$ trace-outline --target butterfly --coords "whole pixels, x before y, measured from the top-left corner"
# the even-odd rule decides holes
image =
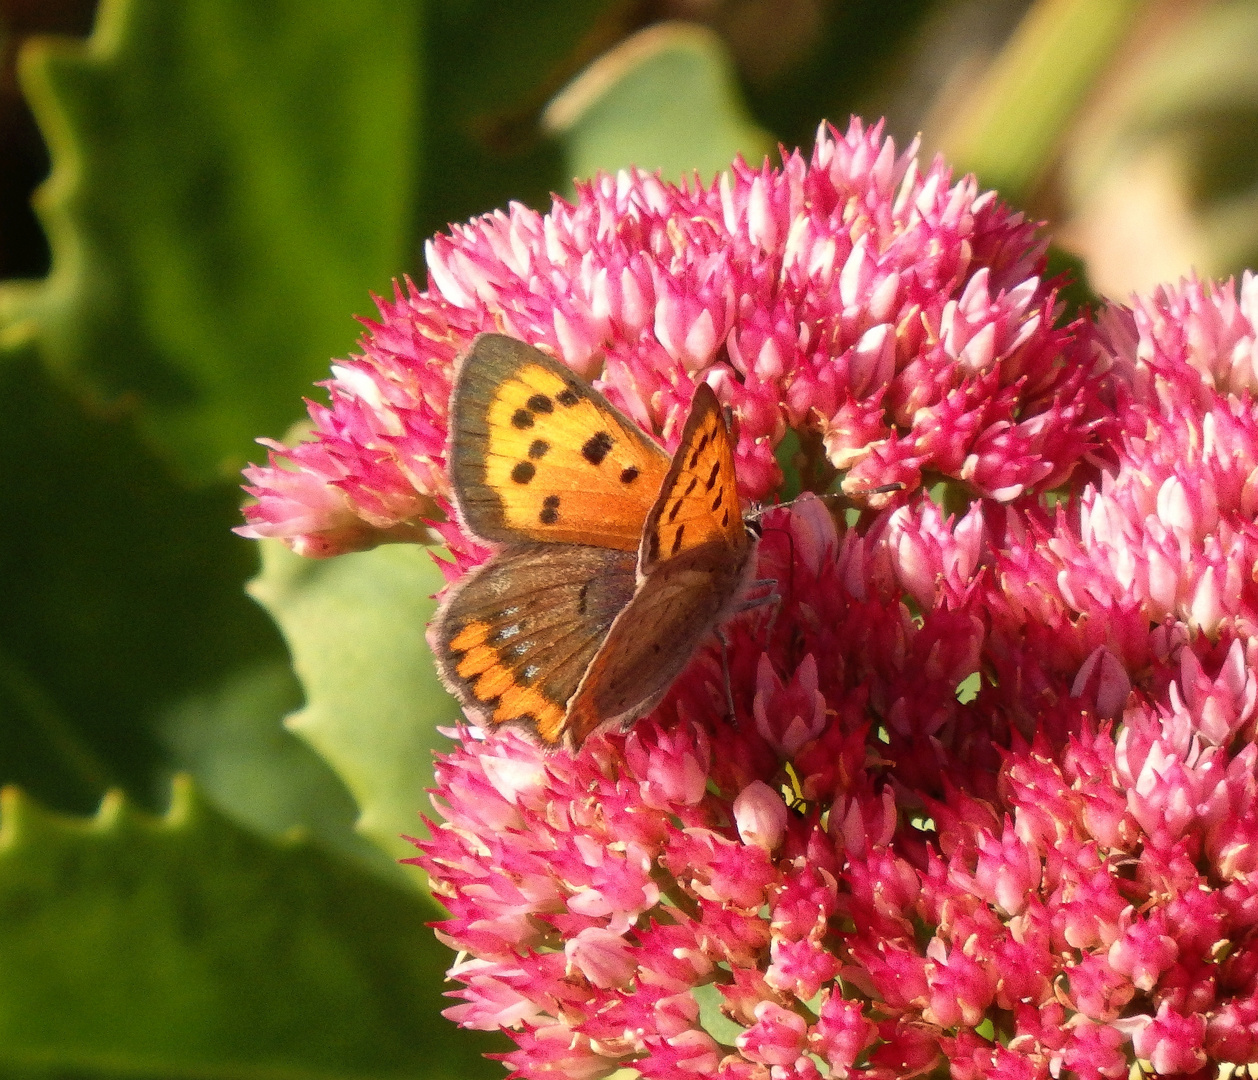
[[[671,456],[569,368],[524,342],[498,334],[481,334],[457,363],[449,417],[448,467],[456,510],[466,532],[497,549],[490,559],[450,588],[428,631],[441,680],[479,722],[522,727],[545,746],[575,749],[599,726],[641,718],[661,700],[705,636],[733,612],[754,568],[759,528],[739,511],[732,441],[719,401],[709,385],[698,384],[676,454]]]

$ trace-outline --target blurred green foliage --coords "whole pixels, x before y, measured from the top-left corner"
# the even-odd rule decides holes
[[[778,143],[807,146],[820,120],[886,111],[902,144],[917,130],[1045,217],[1085,201],[1110,163],[1208,113],[1234,138],[1206,140],[1193,188],[1235,214],[1254,193],[1253,70],[1233,55],[1258,25],[1242,5],[1207,5],[1187,53],[1198,70],[1233,56],[1225,87],[1162,74],[1146,52],[1135,67],[1153,88],[1111,111],[1105,137],[1074,145],[1096,88],[1117,68],[1149,4],[1114,4],[1103,17],[1074,0],[993,2],[1014,35],[947,34],[965,6],[942,0],[712,0],[707,6],[603,0],[449,0],[103,0],[87,40],[27,40],[20,53],[21,84],[51,153],[52,173],[35,200],[53,258],[47,278],[0,283],[0,481],[5,602],[0,608],[0,780],[17,786],[0,809],[0,1074],[100,1076],[496,1076],[502,1068],[477,1056],[497,1042],[451,1029],[439,1015],[442,971],[452,960],[421,924],[439,916],[399,834],[420,832],[433,751],[457,713],[437,684],[422,638],[440,577],[419,549],[396,547],[318,564],[269,548],[258,579],[259,545],[239,539],[237,469],[257,452],[254,436],[283,436],[333,357],[349,353],[372,293],[403,273],[422,275],[422,240],[437,229],[516,199],[541,208],[575,176],[630,164],[708,179],[740,152],[756,161]],[[1078,257],[1061,252],[1052,267],[1083,269]]]
[[[56,1064],[63,1069],[153,1075],[240,1075],[242,1061],[279,1075],[430,1076],[456,1079],[481,1066],[475,1055],[487,1045],[485,1038],[429,1040],[419,1034],[441,1003],[441,982],[431,976],[445,961],[411,892],[379,881],[303,842],[269,843],[250,834],[207,806],[184,780],[175,787],[169,812],[161,820],[146,820],[114,796],[91,821],[66,821],[42,811],[14,791],[5,802],[0,847],[0,910],[5,914],[0,955],[7,976],[0,991],[0,1035],[7,1071]]]

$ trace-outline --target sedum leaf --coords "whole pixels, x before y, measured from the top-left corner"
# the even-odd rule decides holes
[[[208,690],[188,695],[165,715],[158,729],[159,738],[179,767],[190,772],[207,797],[241,823],[267,836],[279,836],[297,826],[332,849],[361,861],[375,872],[413,885],[412,876],[354,830],[359,809],[338,777],[307,743],[284,727],[283,717],[301,705],[300,691],[286,658],[239,669]]]
[[[1171,28],[1158,23],[1155,15],[1148,16],[1151,41],[1110,82],[1087,139],[1076,140],[1064,169],[1068,198],[1083,215],[1085,250],[1114,278],[1119,296],[1128,287],[1152,288],[1156,283],[1177,278],[1189,264],[1202,276],[1226,278],[1258,263],[1258,148],[1254,120],[1258,107],[1258,7],[1249,3],[1225,3],[1190,9]]]
[[[0,805],[0,1031],[0,1071],[143,1077],[196,1076],[351,1077],[460,1077],[497,1075],[501,1068],[476,1058],[489,1041],[468,1033],[445,1039],[440,974],[451,958],[423,924],[433,910],[419,895],[365,876],[303,842],[270,843],[242,830],[213,811],[184,779],[175,785],[170,811],[159,821],[144,817],[110,794],[93,820],[77,821],[50,815],[10,788]]]
[[[974,171],[984,186],[998,189],[1002,198],[1014,204],[1025,203],[1038,179],[1053,163],[1055,151],[1089,90],[1102,75],[1144,5],[1140,0],[1113,0],[1105,5],[1082,0],[1037,0],[972,94],[951,112],[955,119],[939,138],[942,150],[958,171]]]
[[[127,416],[97,415],[51,379],[30,343],[1,354],[0,501],[7,509],[0,533],[0,562],[5,568],[5,601],[0,606],[0,783],[20,783],[49,806],[89,814],[112,785],[147,806],[165,788],[171,767],[194,771],[210,797],[242,823],[272,834],[300,824],[331,846],[380,863],[380,854],[352,832],[356,808],[340,780],[307,745],[282,728],[282,717],[302,701],[282,640],[273,625],[242,590],[256,566],[257,548],[227,531],[238,519],[238,490],[226,483],[190,489],[137,437]]]
[[[430,806],[425,790],[432,782],[431,752],[447,743],[436,726],[453,724],[462,714],[440,684],[423,633],[436,605],[431,597],[444,583],[426,551],[411,545],[388,546],[327,560],[309,560],[293,554],[277,542],[265,541],[263,571],[249,589],[277,621],[288,642],[295,669],[306,691],[307,707],[291,717],[288,724],[323,756],[342,778],[362,810],[358,829],[392,856],[404,857],[413,850],[400,836],[417,833],[423,826],[417,815]],[[418,871],[406,871],[417,885]]]
[[[187,695],[204,693],[242,665],[284,661],[283,641],[241,590],[257,558],[251,545],[226,531],[237,517],[238,491],[225,483],[194,489],[187,487],[138,439],[128,418],[95,413],[49,376],[37,350],[28,343],[0,355],[0,393],[5,419],[0,426],[0,501],[6,509],[0,535],[0,559],[6,571],[0,614],[0,782],[20,782],[58,808],[88,813],[109,786],[120,786],[142,802],[162,787],[167,758],[154,729],[158,718]]]
[[[42,287],[14,286],[0,302],[9,320],[29,319],[50,364],[107,402],[124,397],[137,404],[141,428],[166,456],[197,476],[236,469],[260,433],[281,434],[300,410],[300,396],[356,338],[350,314],[410,261],[420,139],[420,30],[417,5],[380,0],[339,3],[237,0],[102,0],[94,33],[87,42],[35,40],[21,54],[22,84],[50,147],[54,171],[36,200],[52,247],[53,271]]]
[[[696,172],[707,183],[740,153],[755,166],[773,147],[772,139],[752,122],[743,103],[733,70],[721,40],[711,31],[686,23],[665,23],[643,30],[600,57],[553,101],[546,112],[547,124],[562,138],[571,175],[582,178],[635,165],[676,182]]]
[[[457,222],[507,206],[513,199],[539,209],[549,207],[551,193],[561,189],[569,178],[561,146],[546,135],[537,122],[548,98],[588,61],[593,50],[620,32],[619,23],[627,16],[624,5],[613,0],[447,0],[426,9],[426,98],[438,104],[426,116],[418,234],[420,240]]]

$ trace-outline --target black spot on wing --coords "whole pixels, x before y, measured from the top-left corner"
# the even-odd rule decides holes
[[[588,439],[581,448],[582,455],[587,461],[596,466],[600,465],[612,448],[613,440],[608,432],[600,431]]]
[[[540,522],[547,525],[554,525],[559,519],[560,496],[552,494],[545,497],[539,516]]]
[[[698,477],[692,477],[692,478],[684,494],[686,496],[690,496],[698,482]]]
[[[685,526],[684,524],[677,527],[670,553],[670,555],[676,555],[681,547]]]
[[[711,491],[715,484],[720,472],[720,464],[719,461],[713,464],[710,474],[706,482],[706,490]]]
[[[619,478],[621,483],[628,485],[634,482],[640,474],[639,469],[634,466],[630,466],[622,470]]]
[[[681,501],[677,499],[674,503],[666,519],[666,522],[671,524],[677,516],[681,508]]]
[[[575,384],[569,383],[566,389],[562,391],[556,396],[556,400],[562,405],[569,408],[576,405],[581,399],[581,394]]]
[[[700,455],[706,448],[711,440],[711,432],[705,432],[696,446],[693,451],[689,461],[688,468],[693,469],[695,468]]]
[[[534,423],[533,414],[527,409],[522,408],[516,410],[513,415],[511,420],[512,426],[519,430],[526,430],[532,427]]]
[[[554,411],[554,404],[548,396],[541,394],[535,394],[530,397],[526,403],[527,407],[534,412],[548,414]]]
[[[528,484],[533,478],[536,472],[535,466],[529,462],[519,462],[513,467],[511,475],[513,481],[518,484]]]
[[[528,452],[529,457],[535,460],[542,458],[550,449],[550,444],[546,441],[542,439],[535,439],[530,445]]]

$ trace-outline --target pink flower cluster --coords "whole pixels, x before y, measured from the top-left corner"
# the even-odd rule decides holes
[[[625,734],[597,735],[576,758],[547,756],[519,737],[464,741],[437,769],[439,818],[420,860],[452,915],[439,933],[472,957],[453,968],[463,1002],[447,1014],[466,1027],[509,1029],[519,1048],[506,1059],[519,1076],[604,1076],[625,1065],[650,1078],[903,1077],[948,1067],[954,1077],[1125,1077],[1137,1059],[1155,1074],[1197,1073],[1219,1063],[1258,1061],[1258,752],[1258,642],[1162,633],[1146,618],[1144,669],[1128,669],[1056,589],[1057,620],[1033,629],[1004,580],[1024,571],[979,507],[949,523],[928,503],[878,515],[868,531],[837,531],[822,502],[807,498],[768,515],[760,568],[788,585],[770,637],[768,614],[749,615],[730,628],[736,721],[725,720],[717,652],[704,654],[654,715]],[[977,670],[982,688],[964,705],[957,688]],[[1078,516],[1061,515],[1062,535],[1079,542]],[[927,562],[934,574],[930,604],[920,595]]]
[[[310,403],[313,439],[290,448],[271,442],[271,464],[246,470],[252,496],[243,535],[281,537],[303,555],[326,556],[423,535],[431,518],[450,507],[442,465],[452,360],[482,331],[504,332],[548,351],[596,382],[610,400],[671,448],[681,431],[696,378],[710,382],[739,418],[738,475],[743,496],[761,501],[775,494],[783,477],[774,453],[790,428],[816,447],[808,466],[829,478],[842,469],[844,490],[859,496],[889,484],[911,494],[927,479],[954,479],[978,496],[1007,501],[1064,483],[1095,440],[1107,415],[1086,387],[1093,361],[1064,349],[1072,334],[1054,325],[1054,290],[1041,280],[1043,245],[1029,224],[967,178],[953,185],[941,160],[922,172],[913,148],[897,156],[892,140],[855,122],[845,136],[823,127],[810,162],[795,153],[778,169],[736,166],[711,187],[675,188],[643,172],[604,176],[580,187],[575,205],[557,200],[547,216],[516,205],[432,239],[427,248],[428,290],[398,289],[362,342],[362,355],[334,365],[330,408]],[[460,556],[466,545],[446,529]]]
[[[465,1027],[506,1030],[517,1046],[505,1060],[518,1077],[600,1078],[626,1067],[647,1078],[1037,1077],[1214,1074],[1221,1064],[1258,1063],[1258,536],[1258,280],[1214,286],[1192,281],[1064,326],[1034,228],[974,186],[855,123],[845,133],[823,128],[812,158],[756,171],[740,163],[712,188],[676,189],[641,173],[600,178],[544,216],[516,207],[432,241],[429,289],[399,292],[331,383],[332,407],[311,407],[316,435],[251,472],[250,535],[278,535],[306,554],[330,554],[436,529],[452,544],[452,579],[486,554],[448,522],[442,458],[451,361],[480,330],[501,330],[539,345],[599,382],[612,401],[671,446],[697,379],[708,380],[739,417],[738,475],[746,499],[773,501],[786,469],[817,490],[836,481],[846,506],[807,496],[764,514],[758,576],[777,579],[781,604],[748,611],[726,626],[731,718],[719,649],[702,649],[655,712],[627,732],[599,732],[575,755],[545,753],[519,736],[465,731],[437,768],[436,821],[418,859],[451,915],[438,932],[460,952],[451,1018]]]

